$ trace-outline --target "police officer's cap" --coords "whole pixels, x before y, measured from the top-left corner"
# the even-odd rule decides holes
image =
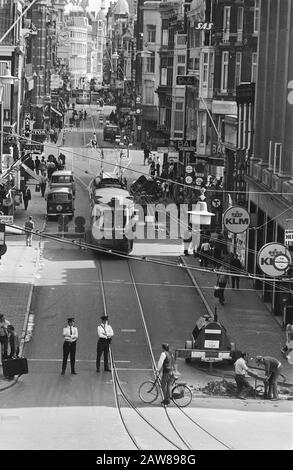
[[[108,316],[107,315],[103,315],[99,318],[101,318],[101,320],[108,320]]]
[[[71,318],[67,318],[67,320],[68,322],[73,321],[74,323],[75,319],[74,317],[69,317]]]
[[[168,343],[164,343],[163,342],[162,347],[164,350],[169,351],[169,344]]]

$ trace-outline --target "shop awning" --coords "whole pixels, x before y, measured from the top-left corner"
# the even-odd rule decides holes
[[[57,110],[51,105],[51,110],[60,116],[62,116],[62,113],[61,113]]]

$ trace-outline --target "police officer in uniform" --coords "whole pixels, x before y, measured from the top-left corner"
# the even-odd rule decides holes
[[[109,346],[112,338],[114,334],[112,327],[108,323],[108,316],[104,315],[101,318],[102,322],[97,328],[98,338],[97,347],[96,370],[98,372],[100,372],[100,362],[102,354],[104,354],[104,370],[110,372],[111,370],[108,363],[109,350]]]
[[[64,343],[63,344],[63,357],[62,370],[61,375],[64,375],[66,369],[68,357],[70,354],[71,374],[76,375],[78,374],[75,370],[75,364],[76,344],[78,336],[78,329],[74,325],[74,318],[67,318],[68,324],[63,330]]]

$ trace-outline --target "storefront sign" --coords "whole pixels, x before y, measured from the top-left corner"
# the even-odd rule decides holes
[[[226,210],[223,216],[223,222],[226,229],[234,234],[241,233],[247,230],[250,224],[250,216],[248,212],[244,209],[240,207],[233,206]]]
[[[258,265],[261,270],[264,274],[268,276],[275,277],[284,275],[292,261],[290,252],[288,248],[284,245],[276,242],[272,242],[265,245],[259,250],[257,259]]]

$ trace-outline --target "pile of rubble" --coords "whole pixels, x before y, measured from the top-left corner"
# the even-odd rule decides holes
[[[207,385],[200,389],[203,393],[210,395],[231,396],[236,396],[237,389],[236,384],[223,379],[224,380],[218,381],[211,381],[207,383]]]

